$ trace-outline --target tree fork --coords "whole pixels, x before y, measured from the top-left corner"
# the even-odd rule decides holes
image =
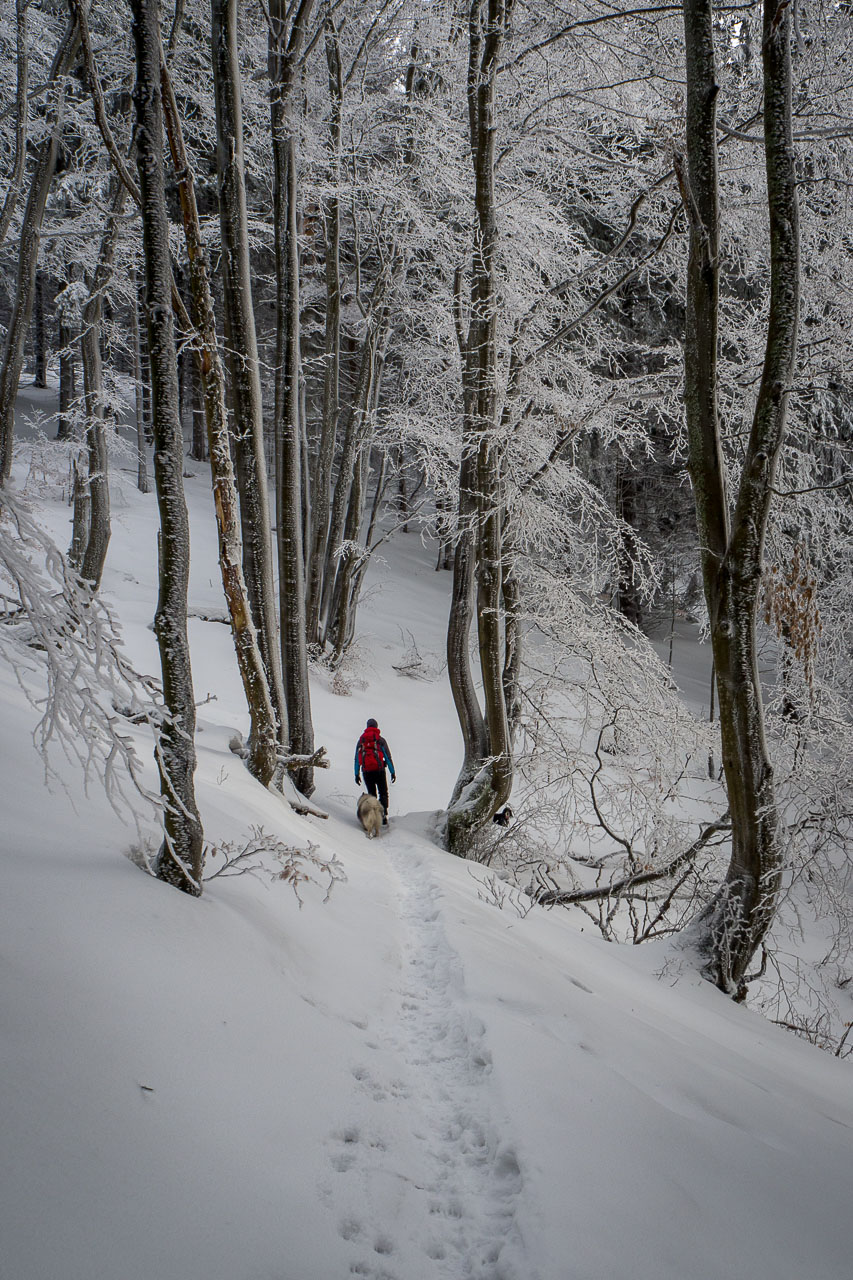
[[[687,165],[676,156],[675,170],[690,228],[685,353],[685,399],[689,446],[689,468],[694,491],[719,702],[723,759],[732,823],[732,856],[725,881],[704,920],[709,977],[735,998],[743,998],[749,964],[773,920],[781,881],[783,855],[772,770],[766,743],[761,689],[757,671],[755,634],[757,597],[776,462],[786,429],[787,400],[795,368],[799,301],[799,228],[791,119],[790,9],[785,0],[765,0],[763,45],[765,159],[771,247],[771,286],[764,367],[731,527],[718,417],[717,370],[719,271],[719,220],[716,140],[716,85],[711,0],[684,0],[684,20],[687,67]]]

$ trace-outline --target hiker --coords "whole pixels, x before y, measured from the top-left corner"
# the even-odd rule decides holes
[[[390,772],[392,784],[396,781],[396,773],[387,743],[380,734],[377,720],[370,718],[356,746],[354,762],[355,779],[356,785],[360,785],[360,774],[363,775],[364,783],[370,796],[378,797],[383,810],[383,825],[387,825],[388,803],[388,788],[386,774],[386,765]]]

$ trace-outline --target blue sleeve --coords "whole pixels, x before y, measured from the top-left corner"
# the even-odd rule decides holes
[[[358,779],[360,771],[359,754],[359,743],[357,742],[355,750],[354,761],[354,775],[356,780]]]

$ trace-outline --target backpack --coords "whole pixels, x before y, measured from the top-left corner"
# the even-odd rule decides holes
[[[380,734],[378,729],[369,728],[364,731],[359,741],[359,759],[362,770],[366,772],[374,772],[382,770],[385,766],[383,756],[379,744]]]

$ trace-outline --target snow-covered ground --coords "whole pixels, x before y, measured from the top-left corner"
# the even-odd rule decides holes
[[[199,715],[197,791],[208,841],[245,841],[253,830],[342,863],[346,876],[324,904],[321,886],[302,885],[303,908],[274,870],[211,881],[196,902],[144,875],[127,855],[141,836],[58,759],[67,787],[48,789],[30,738],[35,717],[9,669],[1,666],[0,983],[0,1276],[5,1280],[347,1280],[848,1280],[853,1111],[850,1067],[792,1038],[697,980],[671,947],[610,947],[566,914],[496,908],[485,870],[450,858],[429,839],[434,815],[446,802],[459,765],[460,742],[446,680],[415,681],[395,671],[414,640],[426,665],[440,669],[449,586],[415,533],[397,538],[371,573],[356,650],[343,675],[348,695],[319,672],[312,687],[316,737],[332,758],[314,796],[330,818],[300,818],[252,781],[227,744],[246,721],[227,627],[195,617],[190,624]],[[127,652],[138,668],[157,672],[153,636],[156,501],[118,485],[105,592],[122,622]],[[370,714],[378,719],[398,767],[389,829],[368,842],[354,821],[353,742]],[[205,470],[188,464],[194,542],[190,609],[198,616],[223,615]],[[43,510],[62,547],[68,540],[68,508],[47,496]],[[157,843],[156,821],[143,817],[141,838]]]

